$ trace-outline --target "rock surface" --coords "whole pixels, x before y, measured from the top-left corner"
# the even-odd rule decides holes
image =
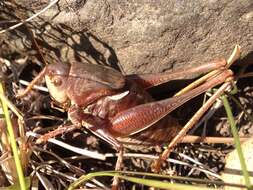
[[[242,176],[242,171],[240,161],[237,150],[235,149],[226,156],[226,163],[224,171],[221,176],[223,181],[226,183],[230,183],[240,185],[245,185],[245,180],[243,174]],[[253,179],[252,175],[253,169],[253,165],[247,163],[252,163],[253,161],[253,156],[252,158],[253,150],[253,138],[251,138],[245,142],[241,145],[243,156],[247,165],[247,169],[249,173],[251,184]],[[225,186],[224,190],[242,190],[247,188],[240,187],[242,188],[227,186]]]
[[[236,43],[242,47],[243,57],[248,60],[252,60],[253,40],[253,0],[226,0],[222,1],[214,0],[181,1],[175,0],[170,1],[164,0],[147,0],[127,1],[105,0],[101,1],[91,0],[69,0],[67,1],[60,1],[31,22],[40,44],[52,61],[63,60],[81,60],[88,59],[89,61],[116,66],[117,65],[126,73],[140,73],[161,72],[173,68],[200,64],[221,57],[228,57]],[[23,0],[17,2],[19,6],[25,7],[31,13],[26,18],[39,11],[49,4],[49,0],[39,1]]]

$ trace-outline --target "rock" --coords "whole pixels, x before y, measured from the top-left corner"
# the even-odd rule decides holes
[[[226,0],[222,1],[214,0],[197,1],[159,0],[154,1],[150,0],[125,1],[107,0],[102,1],[90,0],[69,0],[67,1],[60,1],[37,18],[32,21],[33,28],[39,41],[40,46],[42,46],[52,62],[59,59],[64,61],[83,60],[87,59],[92,62],[120,67],[126,73],[140,73],[161,72],[176,67],[180,67],[196,65],[221,57],[228,57],[236,44],[241,45],[244,59],[252,59],[253,39],[253,0]],[[40,1],[40,3],[29,0],[16,1],[18,4],[30,8],[26,12],[34,10],[29,16],[42,9],[49,4],[49,0]]]
[[[241,167],[238,155],[237,150],[235,149],[226,156],[226,163],[224,171],[222,175],[222,180],[227,183],[231,183],[236,184],[245,185],[244,177],[242,176],[241,172]],[[253,179],[252,175],[253,169],[253,164],[252,166],[253,160],[253,139],[252,137],[241,145],[243,154],[247,167],[247,169],[249,172],[251,183],[252,185]],[[232,190],[245,189],[247,188],[242,188],[226,186],[224,189],[227,190]]]

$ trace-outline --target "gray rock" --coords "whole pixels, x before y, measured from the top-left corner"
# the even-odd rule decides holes
[[[121,69],[126,73],[140,73],[161,72],[176,67],[180,67],[196,65],[221,57],[228,57],[231,53],[235,45],[238,44],[242,47],[243,57],[247,58],[252,57],[253,43],[253,0],[226,0],[222,1],[214,0],[181,1],[175,0],[137,0],[127,1],[105,0],[101,1],[91,0],[69,0],[67,1],[60,1],[31,23],[38,28],[35,31],[38,37],[47,46],[43,46],[48,52],[52,61],[61,60],[65,61],[82,60],[87,59],[92,62],[111,65],[120,65]],[[46,6],[50,2],[45,0],[40,2],[29,0],[23,0],[18,2],[30,10],[34,10],[33,14]]]

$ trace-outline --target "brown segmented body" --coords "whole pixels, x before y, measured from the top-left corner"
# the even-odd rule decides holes
[[[181,128],[176,119],[168,115],[172,111],[190,99],[197,96],[212,87],[223,82],[225,79],[233,74],[224,68],[220,70],[223,74],[218,73],[216,77],[197,87],[189,92],[179,96],[159,101],[154,101],[152,97],[147,93],[146,89],[171,80],[181,79],[183,73],[188,73],[195,74],[201,72],[206,72],[226,65],[226,60],[221,60],[212,62],[200,67],[185,69],[180,71],[168,73],[136,75],[123,76],[120,72],[107,67],[85,63],[74,63],[69,66],[61,64],[48,65],[42,72],[46,77],[47,84],[50,94],[54,100],[61,104],[65,104],[64,108],[68,111],[68,115],[73,124],[79,127],[83,125],[97,135],[117,148],[121,146],[117,139],[125,138],[145,144],[152,145],[170,141],[178,132]],[[32,82],[34,83],[39,77]]]

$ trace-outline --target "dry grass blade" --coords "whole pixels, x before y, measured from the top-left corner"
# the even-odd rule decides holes
[[[60,0],[55,0],[51,1],[48,5],[49,6],[47,6],[43,9],[37,13],[23,21],[8,28],[0,31],[0,35],[2,33],[4,33],[8,31],[13,30],[22,25],[26,23],[31,21],[33,19],[37,17],[41,14],[48,10],[48,9],[58,2]]]

